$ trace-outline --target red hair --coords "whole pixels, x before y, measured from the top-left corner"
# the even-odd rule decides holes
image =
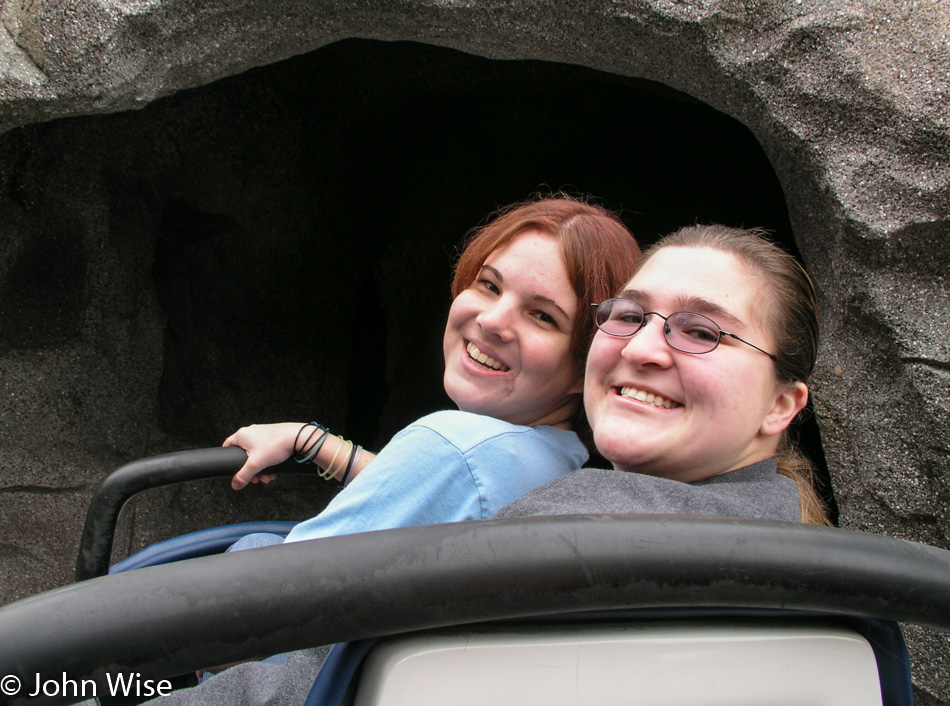
[[[640,257],[641,251],[634,237],[615,215],[604,208],[564,193],[512,205],[500,210],[491,221],[472,232],[456,265],[451,294],[456,297],[476,280],[483,264],[492,252],[504,246],[525,229],[535,229],[552,236],[559,242],[568,276],[578,300],[578,308],[572,331],[571,350],[578,364],[583,370],[589,345],[596,330],[591,304],[600,302],[615,295],[628,281]]]

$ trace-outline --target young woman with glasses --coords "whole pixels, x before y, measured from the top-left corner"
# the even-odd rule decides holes
[[[294,455],[298,460],[315,463],[323,476],[351,481],[320,515],[297,526],[286,539],[291,541],[401,526],[487,518],[536,486],[581,467],[588,455],[575,430],[583,414],[581,399],[585,355],[596,328],[590,302],[608,297],[627,280],[641,253],[631,233],[608,211],[577,199],[560,195],[510,207],[473,234],[458,261],[452,289],[453,299],[444,334],[444,387],[459,410],[433,413],[402,430],[375,458],[317,425],[297,424],[256,425],[240,429],[224,443],[246,449],[249,459],[231,483],[238,490],[262,471]],[[274,537],[256,535],[241,540],[236,549],[278,542]]]
[[[787,429],[809,400],[806,381],[816,362],[819,319],[812,282],[793,258],[756,232],[717,226],[693,226],[674,233],[647,250],[633,276],[618,296],[595,305],[597,327],[588,358],[585,379],[585,406],[598,451],[620,472],[583,469],[537,489],[498,516],[581,513],[648,512],[756,517],[827,524],[825,510],[813,488],[809,463],[789,445]]]

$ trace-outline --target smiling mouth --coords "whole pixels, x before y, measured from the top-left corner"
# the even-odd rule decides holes
[[[632,387],[626,386],[621,388],[619,394],[623,397],[631,398],[659,408],[670,409],[682,406],[681,404],[657,394]]]
[[[472,343],[467,343],[466,350],[470,359],[486,368],[496,371],[506,372],[511,369],[502,363],[483,353]]]

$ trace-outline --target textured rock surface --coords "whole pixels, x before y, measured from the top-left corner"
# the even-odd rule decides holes
[[[232,427],[253,419],[318,417],[339,428],[380,438],[438,398],[431,379],[438,362],[419,352],[435,347],[450,246],[495,204],[523,196],[540,183],[571,184],[627,207],[634,231],[649,236],[696,218],[762,224],[791,233],[820,291],[825,335],[814,385],[815,410],[843,525],[948,546],[950,495],[950,286],[950,98],[950,10],[944,2],[836,2],[465,2],[311,3],[140,1],[36,3],[4,1],[0,13],[0,249],[0,598],[8,600],[67,581],[86,501],[105,470],[147,453],[215,443]],[[168,531],[168,513],[176,530],[277,509],[286,516],[305,516],[326,492],[303,481],[236,498],[211,485],[156,494],[131,514],[127,529],[144,541]],[[621,78],[654,80],[724,113],[751,131],[771,165],[789,212],[778,215],[740,175],[750,170],[741,136],[680,94]],[[950,701],[950,650],[945,636],[909,630],[921,703]],[[562,62],[605,72],[459,59],[455,53],[330,47],[345,38],[418,41],[489,58]],[[380,311],[386,338],[338,324],[351,318],[353,300]],[[554,166],[582,162],[564,146],[574,142],[599,158],[577,173]],[[177,92],[309,52],[305,57],[193,91]],[[691,112],[693,122],[649,118],[673,105]],[[700,199],[704,186],[729,193],[711,201],[731,204],[724,212]],[[386,346],[385,365],[377,371],[362,352]],[[371,423],[350,416],[358,401],[373,410]],[[569,115],[570,130],[553,128]]]

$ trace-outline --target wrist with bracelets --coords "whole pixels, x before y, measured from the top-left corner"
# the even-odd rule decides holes
[[[322,425],[315,422],[311,422],[302,426],[295,438],[293,450],[293,459],[300,464],[312,462],[316,456],[329,434],[329,430]],[[298,452],[298,444],[304,429],[313,428]],[[316,440],[312,441],[319,432],[322,432]]]
[[[293,451],[293,457],[294,461],[301,464],[314,462],[316,457],[330,433],[328,428],[316,422],[312,421],[302,426],[295,437]],[[318,476],[328,481],[335,476],[339,471],[343,470],[341,483],[346,486],[363,448],[348,440],[338,437],[340,443],[326,468],[318,471]],[[341,464],[341,468],[334,468],[341,450],[345,444],[349,444],[349,452],[343,456],[347,459],[345,466]],[[312,429],[301,446],[300,441],[305,429]]]

